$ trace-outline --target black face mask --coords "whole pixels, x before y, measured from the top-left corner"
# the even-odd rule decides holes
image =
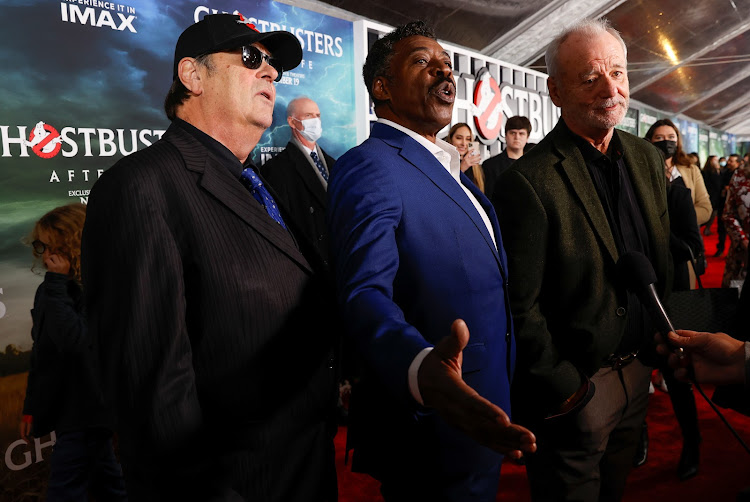
[[[667,159],[672,158],[676,152],[677,148],[677,142],[670,140],[661,140],[663,141],[654,142],[653,145],[660,149],[665,155]]]

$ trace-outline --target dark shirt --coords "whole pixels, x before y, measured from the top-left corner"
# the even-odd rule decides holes
[[[502,152],[484,161],[482,165],[485,177],[485,194],[491,201],[494,192],[495,186],[500,176],[504,172],[514,163],[516,159],[510,159],[507,153],[507,149]]]
[[[571,132],[575,142],[583,157],[602,204],[620,256],[631,251],[636,251],[650,257],[648,234],[624,159],[622,144],[618,136],[618,131],[614,130],[607,154],[603,154],[587,141]],[[641,348],[653,331],[652,324],[645,310],[635,294],[628,290],[628,311],[626,327],[615,355],[623,355]]]

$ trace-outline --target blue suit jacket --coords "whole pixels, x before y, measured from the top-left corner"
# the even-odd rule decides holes
[[[338,159],[329,183],[328,221],[339,295],[348,334],[355,337],[371,377],[362,396],[353,396],[352,415],[361,417],[349,430],[361,439],[355,442],[355,467],[360,454],[363,470],[377,474],[384,464],[394,465],[394,452],[410,446],[408,461],[414,461],[414,454],[442,469],[474,470],[498,461],[500,456],[443,423],[434,412],[418,406],[408,391],[408,366],[423,348],[432,346],[449,333],[452,322],[459,317],[466,321],[471,337],[463,355],[463,375],[466,382],[485,397],[510,413],[509,389],[515,353],[507,294],[506,260],[496,214],[489,200],[461,173],[461,180],[481,203],[493,224],[497,249],[478,212],[461,187],[427,149],[407,135],[385,124],[374,124],[370,138]]]

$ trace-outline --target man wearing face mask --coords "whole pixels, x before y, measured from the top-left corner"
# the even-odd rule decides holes
[[[721,225],[720,218],[716,218],[724,205],[724,197],[721,195],[724,188],[724,174],[726,163],[723,157],[719,160],[716,155],[710,155],[703,169],[703,177],[712,205],[712,213],[710,219],[705,225],[703,231],[703,235],[712,235],[711,227],[715,219],[719,220],[717,225]]]
[[[262,176],[275,192],[280,205],[289,211],[289,216],[312,246],[327,269],[329,258],[328,244],[329,240],[325,222],[326,194],[330,170],[336,162],[317,143],[322,134],[321,113],[316,102],[305,96],[299,96],[291,101],[287,107],[287,121],[291,129],[292,136],[285,150],[264,164],[260,171]]]

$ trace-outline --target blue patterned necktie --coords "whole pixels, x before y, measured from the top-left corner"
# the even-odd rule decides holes
[[[321,160],[314,149],[310,154],[310,155],[314,162],[317,168],[325,181],[328,182],[328,173],[326,169]]]
[[[255,199],[264,206],[268,214],[286,230],[286,227],[275,201],[252,168],[245,168],[241,175],[241,179],[245,185],[251,192]]]

